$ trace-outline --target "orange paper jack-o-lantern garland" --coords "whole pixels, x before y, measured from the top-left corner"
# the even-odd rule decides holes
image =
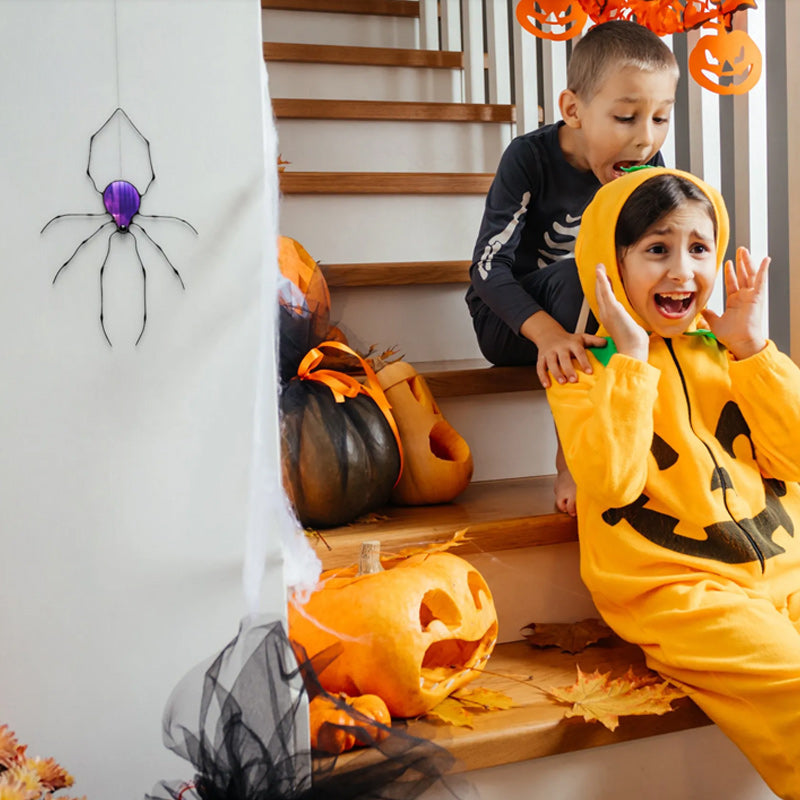
[[[561,41],[571,39],[581,33],[587,20],[587,15],[577,0],[520,0],[516,7],[515,13],[517,20],[525,30],[540,38]]]
[[[595,24],[615,20],[625,20],[635,22],[662,36],[683,32],[705,26],[716,30],[699,39],[689,58],[689,71],[697,83],[708,90],[725,95],[746,93],[757,83],[761,75],[762,57],[757,45],[745,31],[731,29],[733,13],[756,7],[756,0],[578,0],[520,0],[516,7],[516,18],[523,28],[539,38],[564,41],[575,37],[582,32],[588,16]]]

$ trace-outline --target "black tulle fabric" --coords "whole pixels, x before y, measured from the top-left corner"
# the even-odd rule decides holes
[[[444,775],[454,765],[451,754],[430,742],[412,737],[400,727],[385,728],[389,737],[376,744],[362,728],[357,729],[359,740],[370,745],[336,771],[337,757],[312,758],[307,748],[308,715],[305,699],[322,691],[315,676],[336,653],[327,651],[312,663],[305,661],[299,667],[280,622],[243,623],[237,636],[212,660],[191,671],[172,693],[164,718],[165,746],[193,764],[195,775],[191,781],[161,782],[145,800],[368,800],[411,800],[436,785],[436,798],[465,798],[473,793],[466,784],[460,788]]]

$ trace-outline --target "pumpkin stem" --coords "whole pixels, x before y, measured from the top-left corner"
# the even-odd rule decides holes
[[[376,540],[371,540],[362,542],[359,560],[358,575],[372,574],[384,571],[380,561],[380,542]]]

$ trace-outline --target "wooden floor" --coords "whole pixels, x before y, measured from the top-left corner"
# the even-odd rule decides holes
[[[512,709],[474,714],[474,728],[456,727],[423,718],[406,723],[396,721],[394,725],[407,725],[408,733],[434,742],[448,749],[457,759],[456,771],[472,770],[709,725],[711,721],[690,699],[684,698],[673,703],[674,710],[660,716],[652,715],[621,717],[619,727],[613,732],[596,722],[589,723],[580,718],[563,719],[563,713],[566,708],[551,701],[536,685],[546,688],[572,685],[576,678],[576,663],[586,673],[598,668],[603,672],[611,671],[613,677],[624,674],[631,665],[645,672],[643,656],[639,648],[616,639],[608,646],[591,646],[579,655],[564,654],[554,648],[544,649],[534,648],[524,641],[498,645],[487,664],[487,669],[520,677],[531,676],[530,685],[493,674],[480,675],[470,686],[492,689],[510,696],[515,704]],[[369,751],[354,751],[342,757],[338,766],[342,771],[375,757]]]

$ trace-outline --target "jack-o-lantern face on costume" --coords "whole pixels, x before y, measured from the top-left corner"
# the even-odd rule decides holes
[[[403,471],[392,492],[391,501],[404,505],[418,505],[444,503],[453,499],[469,484],[473,471],[473,459],[467,442],[444,418],[426,382],[407,362],[397,361],[386,366],[377,373],[377,377],[391,407],[400,435],[404,456]]]
[[[520,0],[516,7],[516,19],[525,30],[539,38],[561,41],[567,40],[579,35],[582,31],[587,20],[587,16],[578,0]]]
[[[764,509],[754,517],[735,520],[734,518],[710,522],[704,528],[707,539],[698,539],[676,533],[680,519],[647,507],[651,499],[643,492],[636,501],[624,507],[608,509],[602,515],[605,522],[613,527],[624,519],[636,531],[658,545],[686,555],[716,560],[725,563],[745,563],[765,560],[786,551],[772,537],[782,527],[789,535],[794,536],[794,525],[779,499],[786,494],[786,486],[781,480],[763,479]],[[749,444],[750,454],[754,454],[749,428],[737,404],[730,400],[723,408],[717,425],[715,436],[727,454],[735,458],[734,443],[739,436],[744,436]],[[656,433],[650,449],[660,472],[673,468],[680,460],[680,454]],[[727,492],[734,489],[731,477],[723,467],[716,465],[710,477],[709,492],[722,492],[727,507]]]
[[[723,25],[719,23],[716,35],[707,35],[700,38],[689,56],[689,70],[693,78],[700,86],[721,95],[744,94],[754,87],[761,75],[762,67],[762,55],[756,44],[746,32],[739,30],[727,31]]]
[[[319,681],[329,693],[344,692],[349,695],[376,694],[385,701],[393,717],[419,716],[480,674],[496,642],[498,622],[491,593],[482,576],[466,561],[450,553],[431,553],[383,561],[384,571],[357,576],[355,568],[328,571],[321,577],[321,586],[304,605],[294,598],[289,604],[289,634],[291,641],[302,648],[310,659],[330,647],[340,650],[337,656],[319,670]]]

